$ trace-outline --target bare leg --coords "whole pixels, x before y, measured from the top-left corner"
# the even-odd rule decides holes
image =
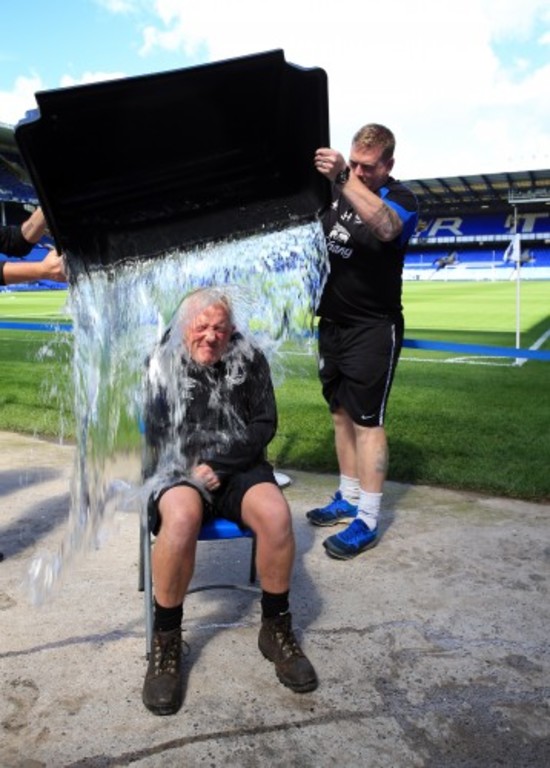
[[[361,489],[374,493],[382,493],[385,480],[387,475],[389,455],[386,434],[383,427],[362,427],[354,424],[356,439],[358,474]]]
[[[332,414],[333,423],[335,435],[335,446],[340,474],[350,477],[359,477],[358,462],[356,442],[356,435],[353,422],[349,416],[344,410],[340,408]]]
[[[243,498],[242,507],[242,518],[244,523],[255,532],[257,543],[257,568],[263,590],[278,595],[289,590],[292,569],[294,561],[295,545],[290,512],[287,501],[277,485],[270,483],[261,483],[249,489]]]
[[[388,448],[386,435],[384,427],[363,427],[355,423],[342,408],[332,414],[335,433],[335,443],[340,473],[352,477],[358,477],[361,489],[375,493],[381,493],[386,478],[388,465]]]
[[[295,548],[291,514],[286,499],[278,487],[271,483],[261,483],[247,490],[242,503],[242,520],[256,533],[257,545],[257,566],[263,591],[272,595],[281,595],[289,591]],[[258,639],[258,646],[265,658],[274,663],[277,676],[282,683],[293,691],[303,693],[314,690],[318,684],[315,670],[298,643],[292,628],[291,612],[287,610],[274,616],[266,616],[262,607],[262,623]]]
[[[155,596],[158,603],[166,608],[178,606],[182,604],[194,571],[197,539],[202,521],[202,501],[198,491],[188,486],[178,486],[165,492],[160,500],[159,509],[162,519],[162,524],[153,548],[152,565]]]
[[[202,500],[197,490],[188,486],[180,486],[167,490],[158,502],[162,523],[153,548],[152,563],[154,593],[157,604],[164,609],[179,609],[171,613],[174,623],[180,620],[179,612],[194,571],[196,544],[202,520]],[[155,615],[155,629],[153,633],[151,654],[142,692],[142,699],[146,707],[156,715],[168,715],[179,711],[182,701],[181,660],[181,627],[157,628]]]

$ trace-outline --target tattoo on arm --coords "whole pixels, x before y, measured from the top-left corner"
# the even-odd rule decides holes
[[[402,229],[402,222],[394,209],[383,203],[381,207],[370,222],[371,229],[380,240],[385,241],[390,241],[396,238],[400,233]]]

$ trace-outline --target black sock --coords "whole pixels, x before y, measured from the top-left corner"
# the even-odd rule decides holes
[[[166,608],[158,604],[156,600],[154,602],[154,631],[169,631],[177,629],[181,627],[183,614],[183,605],[175,606],[177,607]]]
[[[270,593],[263,590],[261,599],[262,615],[263,618],[273,618],[288,612],[289,610],[289,591],[277,594]]]

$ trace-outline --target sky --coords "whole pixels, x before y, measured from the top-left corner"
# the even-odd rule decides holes
[[[183,68],[282,48],[287,62],[303,67],[319,67],[327,72],[331,146],[348,156],[353,133],[366,122],[384,123],[394,131],[397,141],[394,176],[404,179],[550,169],[550,2],[546,0],[390,0],[363,2],[351,0],[127,0],[0,0],[2,43],[0,49],[0,122],[14,125],[36,106],[34,93],[108,79],[129,77]]]

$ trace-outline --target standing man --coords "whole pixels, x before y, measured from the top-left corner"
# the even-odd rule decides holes
[[[289,593],[295,546],[290,509],[264,453],[275,433],[277,421],[276,406],[268,362],[262,352],[235,328],[232,307],[227,295],[217,287],[197,290],[184,299],[173,322],[149,361],[145,413],[145,434],[151,460],[148,469],[149,525],[156,538],[153,550],[152,565],[155,599],[152,651],[142,693],[144,705],[156,715],[174,714],[182,704],[181,651],[181,628],[184,599],[193,574],[198,534],[203,520],[209,516],[223,516],[251,529],[256,537],[256,563],[262,589],[262,620],[258,641],[260,652],[274,664],[279,681],[297,693],[311,692],[318,686],[315,670],[302,651],[293,632],[289,607]]]
[[[390,175],[394,164],[395,137],[389,129],[379,124],[366,124],[353,137],[348,165],[340,153],[330,148],[318,148],[314,160],[316,169],[333,183],[332,205],[322,216],[331,268],[317,311],[319,317],[319,372],[323,394],[331,411],[335,433],[335,445],[340,475],[340,486],[333,499],[327,506],[310,510],[306,516],[313,525],[327,526],[352,521],[346,529],[322,542],[328,554],[338,559],[349,559],[374,546],[378,535],[378,519],[388,464],[388,448],[384,424],[387,403],[403,339],[404,325],[401,302],[403,265],[407,244],[416,227],[418,217],[417,202],[412,192]]]

